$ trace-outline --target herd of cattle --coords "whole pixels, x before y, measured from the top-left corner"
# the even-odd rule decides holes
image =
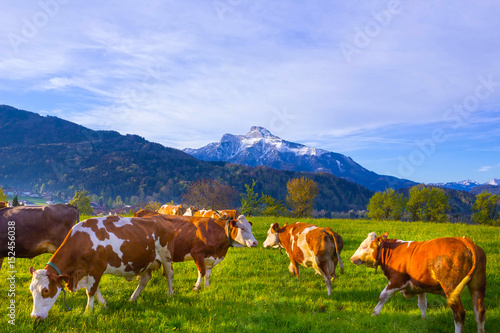
[[[32,280],[30,287],[34,302],[31,316],[38,320],[44,320],[64,287],[73,292],[85,287],[88,297],[87,308],[93,309],[94,297],[106,307],[105,301],[98,287],[102,275],[110,274],[130,280],[138,275],[139,284],[129,300],[135,300],[150,280],[152,272],[160,268],[168,282],[168,294],[173,295],[173,275],[172,262],[194,260],[198,269],[198,277],[193,290],[199,290],[203,279],[207,288],[212,268],[224,259],[229,247],[256,247],[258,242],[252,233],[252,223],[235,210],[213,211],[196,211],[191,207],[183,210],[181,206],[165,205],[158,212],[140,210],[131,218],[116,216],[93,218],[79,222],[78,210],[70,205],[55,204],[47,206],[27,207],[6,207],[0,209],[0,269],[4,257],[9,257],[7,224],[15,221],[15,257],[20,258],[31,258],[46,252],[54,253],[43,269],[30,269]],[[456,332],[462,332],[465,320],[465,311],[460,299],[463,290],[467,285],[472,298],[478,332],[484,332],[485,311],[484,302],[486,283],[486,256],[483,250],[466,237],[442,238],[420,242],[411,242],[389,239],[387,233],[379,236],[371,232],[350,259],[353,264],[375,268],[380,267],[389,282],[381,294],[372,315],[378,315],[386,301],[398,291],[408,298],[418,294],[418,306],[424,319],[426,315],[426,292],[444,296],[453,312]],[[284,248],[290,260],[289,271],[299,277],[299,265],[314,268],[324,279],[328,294],[331,295],[331,283],[336,277],[336,265],[344,274],[344,266],[340,256],[344,244],[342,237],[328,227],[322,228],[306,223],[297,222],[280,227],[276,222],[270,226],[263,247]]]

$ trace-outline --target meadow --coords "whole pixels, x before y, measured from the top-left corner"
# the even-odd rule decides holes
[[[290,223],[296,219],[257,217],[248,219],[254,223],[253,232],[259,243],[258,248],[231,248],[225,259],[212,270],[209,287],[196,292],[191,291],[198,275],[194,262],[174,263],[174,297],[167,296],[167,283],[158,270],[135,303],[127,301],[137,286],[137,280],[129,282],[122,278],[105,275],[100,284],[101,291],[109,306],[105,309],[96,300],[94,312],[85,312],[86,295],[84,290],[65,295],[72,312],[65,309],[62,293],[44,322],[35,322],[30,318],[32,299],[29,289],[31,278],[28,270],[30,266],[40,270],[52,254],[47,254],[31,259],[17,259],[15,263],[15,326],[8,323],[7,306],[10,302],[8,282],[10,275],[6,259],[0,275],[0,332],[166,332],[170,331],[191,332],[454,332],[452,312],[446,305],[445,297],[428,294],[427,319],[421,319],[416,297],[408,300],[398,293],[387,302],[379,316],[371,318],[371,312],[377,303],[379,295],[387,283],[381,271],[353,265],[349,259],[368,233],[374,231],[378,234],[389,231],[389,238],[417,241],[449,236],[468,236],[487,253],[486,332],[500,332],[500,228],[444,223],[379,222],[363,220],[302,219],[319,226],[329,226],[344,238],[344,249],[341,256],[345,266],[345,274],[341,276],[337,267],[338,278],[332,283],[332,295],[328,297],[323,279],[311,269],[302,268],[300,281],[288,272],[289,259],[277,249],[264,249],[262,245],[271,222]],[[465,332],[477,332],[470,297],[467,287],[462,294],[462,300],[467,311]]]

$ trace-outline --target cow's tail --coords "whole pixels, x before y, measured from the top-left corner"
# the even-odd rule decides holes
[[[344,274],[344,266],[342,260],[340,256],[340,250],[337,242],[337,238],[335,233],[329,228],[325,229],[327,234],[333,239],[335,246],[335,250],[339,265],[341,273],[342,274]]]
[[[450,307],[454,304],[458,303],[460,300],[460,296],[464,288],[468,284],[472,277],[476,269],[478,260],[477,249],[476,245],[467,237],[463,236],[465,237],[459,238],[464,244],[470,252],[472,256],[472,266],[468,274],[462,280],[449,296],[447,298],[447,302]]]

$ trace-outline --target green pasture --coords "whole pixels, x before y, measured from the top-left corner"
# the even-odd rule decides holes
[[[134,280],[130,282],[110,275],[104,276],[100,285],[101,292],[108,303],[108,308],[103,308],[96,300],[94,313],[85,312],[86,296],[84,289],[66,296],[66,300],[72,311],[65,310],[62,293],[44,322],[36,323],[30,318],[32,302],[29,286],[31,279],[29,267],[41,268],[51,255],[46,254],[33,259],[18,259],[15,263],[15,326],[8,323],[9,285],[9,269],[6,259],[0,275],[0,332],[226,332],[454,332],[453,316],[442,296],[428,295],[428,319],[421,319],[416,299],[405,299],[400,293],[388,301],[378,317],[370,316],[386,283],[382,272],[351,264],[349,258],[369,232],[374,231],[380,234],[388,230],[390,238],[416,241],[448,236],[467,236],[484,249],[487,255],[486,332],[500,332],[500,229],[492,227],[449,224],[394,222],[378,222],[363,220],[302,220],[321,226],[329,226],[344,238],[344,249],[341,256],[345,266],[345,274],[333,281],[332,296],[328,297],[323,279],[311,269],[301,268],[301,280],[297,279],[288,272],[288,257],[276,249],[264,249],[262,245],[271,222],[295,222],[294,218],[251,218],[254,224],[253,232],[259,243],[258,248],[231,248],[223,261],[213,269],[210,281],[210,287],[197,292],[191,291],[198,275],[194,262],[174,263],[174,297],[168,297],[166,281],[158,271],[135,303],[127,301],[138,283]],[[461,296],[467,312],[465,332],[477,332],[470,297],[467,288]]]

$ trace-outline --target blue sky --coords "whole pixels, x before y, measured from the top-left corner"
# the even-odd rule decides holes
[[[326,1],[259,0],[159,1],[98,1],[44,0],[28,2],[0,0],[0,103],[31,111],[60,117],[94,129],[109,129],[138,135],[174,148],[197,148],[218,140],[225,133],[246,134],[253,125],[263,126],[284,139],[348,155],[361,165],[376,172],[427,183],[472,179],[482,183],[500,176],[500,10],[495,1]]]

